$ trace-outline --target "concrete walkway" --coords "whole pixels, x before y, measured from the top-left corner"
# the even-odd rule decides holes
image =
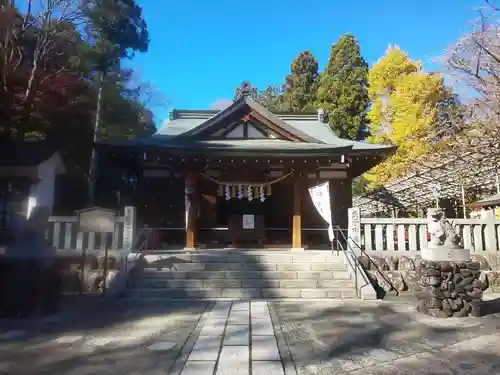
[[[258,301],[258,302],[217,302],[212,310],[205,313],[201,322],[202,328],[193,348],[182,370],[181,375],[281,375],[285,374],[267,303]]]

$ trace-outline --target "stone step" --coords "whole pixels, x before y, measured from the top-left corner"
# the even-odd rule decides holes
[[[286,280],[280,279],[219,279],[213,278],[211,279],[168,279],[164,280],[158,279],[139,279],[134,283],[134,287],[140,289],[152,289],[156,288],[163,289],[181,289],[214,288],[274,288],[297,289],[332,288],[354,288],[354,281],[349,279],[343,280],[337,280],[331,279],[327,280],[307,279],[290,279]]]
[[[181,271],[187,272],[192,271],[232,271],[236,272],[255,271],[312,271],[326,271],[345,270],[346,266],[342,263],[335,262],[313,263],[289,263],[285,262],[279,263],[259,263],[255,264],[251,263],[198,263],[186,262],[188,263],[160,264],[149,264],[144,267],[144,273],[159,271],[164,271],[168,272]]]
[[[251,279],[332,279],[350,279],[349,273],[345,268],[328,271],[314,271],[310,270],[304,271],[239,271],[232,270],[226,271],[212,271],[208,270],[192,271],[159,270],[153,269],[145,269],[136,277],[144,279],[208,279],[212,278]]]
[[[295,299],[349,299],[356,298],[356,293],[354,288],[338,288],[311,289],[307,288],[302,289],[298,288],[205,288],[183,289],[133,289],[129,291],[128,298],[153,298],[183,300],[196,299],[254,299],[258,298],[275,299],[284,299],[288,298]]]
[[[343,257],[329,251],[306,251],[298,253],[284,252],[271,252],[252,251],[246,252],[242,251],[238,252],[212,251],[200,253],[186,253],[178,252],[170,254],[154,254],[146,255],[147,262],[164,263],[244,263],[304,263],[323,263],[328,262],[339,263],[343,263]]]

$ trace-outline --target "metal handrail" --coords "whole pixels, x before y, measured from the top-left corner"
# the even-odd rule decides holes
[[[336,242],[337,242],[337,246],[341,248],[343,252],[353,256],[354,265],[352,262],[348,257],[347,260],[350,264],[351,262],[351,268],[355,269],[354,270],[354,276],[355,288],[356,298],[360,299],[358,284],[358,269],[356,263],[357,259],[352,249],[350,249],[348,245],[346,250],[337,236],[335,236]],[[347,245],[347,240],[343,232],[342,228],[339,227],[341,226],[333,226],[333,229],[334,233],[338,231],[346,243]],[[332,252],[334,251],[333,247],[333,243],[332,246]],[[338,251],[337,249],[337,253],[338,255]]]
[[[340,227],[337,226],[337,229],[341,234],[343,238],[347,245],[347,249],[344,248],[338,239],[337,241],[340,245],[342,249],[347,250],[349,254],[353,257],[355,264],[356,280],[357,278],[357,268],[358,264],[361,266],[357,256],[353,249],[349,246],[349,242],[355,245],[360,251],[361,255],[365,256],[368,260],[374,267],[374,268],[386,282],[390,285],[392,289],[396,291],[397,295],[399,295],[399,291],[396,290],[392,284],[388,279],[382,272],[378,267],[376,263],[372,260],[368,253],[362,248],[360,244],[355,241],[350,237],[346,237]],[[363,287],[369,284],[367,282]],[[356,287],[356,292],[358,295],[358,291]]]

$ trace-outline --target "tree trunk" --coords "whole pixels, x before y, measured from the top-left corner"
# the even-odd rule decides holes
[[[98,155],[97,151],[95,147],[98,140],[100,131],[102,99],[102,95],[104,76],[103,72],[99,72],[99,83],[96,109],[94,127],[93,141],[89,172],[88,177],[88,202],[89,206],[94,205],[95,203],[95,187],[97,179],[98,165]]]

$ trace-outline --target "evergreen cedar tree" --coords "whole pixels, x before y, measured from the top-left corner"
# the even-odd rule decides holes
[[[342,138],[356,140],[365,138],[368,128],[366,118],[366,114],[369,103],[367,87],[368,65],[361,55],[359,44],[354,36],[347,34],[340,37],[336,43],[332,45],[328,62],[319,79],[316,102],[316,107],[324,109],[327,120],[333,130]]]
[[[453,92],[443,84],[441,75],[423,72],[420,63],[411,59],[397,47],[389,47],[385,55],[370,69],[361,55],[359,43],[353,35],[347,34],[342,36],[332,45],[328,61],[323,72],[319,73],[317,61],[309,51],[302,52],[292,61],[291,72],[285,79],[285,83],[282,87],[268,86],[264,91],[254,91],[254,98],[273,111],[309,112],[322,107],[325,111],[325,117],[333,131],[342,138],[377,143],[398,145],[399,149],[394,156],[361,177],[354,183],[353,192],[357,195],[404,175],[416,160],[441,145],[440,139],[456,132],[456,124],[463,121],[463,109]]]

